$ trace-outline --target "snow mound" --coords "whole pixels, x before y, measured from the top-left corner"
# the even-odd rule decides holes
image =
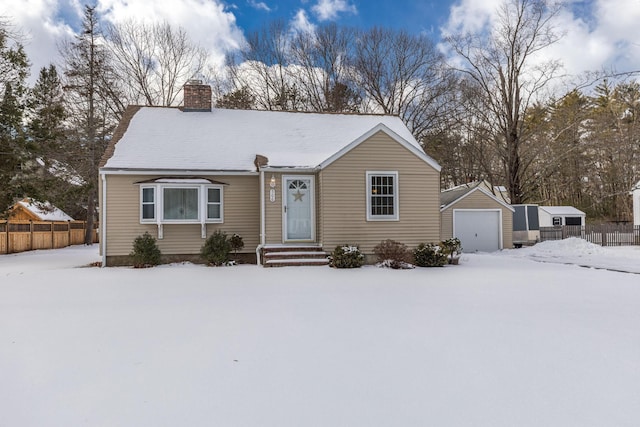
[[[531,247],[521,249],[522,252],[526,252],[526,256],[541,256],[545,257],[565,255],[570,254],[574,256],[595,255],[602,255],[605,253],[605,249],[598,245],[589,242],[583,239],[575,237],[553,241],[547,241],[539,243]]]

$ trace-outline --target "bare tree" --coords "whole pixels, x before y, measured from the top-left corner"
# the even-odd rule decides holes
[[[355,31],[350,28],[338,27],[334,22],[317,28],[314,32],[297,32],[291,42],[291,53],[292,59],[300,68],[295,78],[308,104],[308,109],[315,111],[348,112],[358,111],[361,103],[361,97],[351,78],[350,65],[353,55]]]
[[[535,56],[559,40],[559,35],[555,32],[551,21],[559,11],[559,6],[546,0],[505,0],[499,10],[492,31],[484,29],[478,32],[451,36],[446,39],[464,65],[457,67],[480,92],[481,100],[474,112],[492,131],[502,163],[507,186],[512,203],[521,203],[526,201],[529,195],[523,182],[530,160],[523,161],[523,144],[527,137],[523,119],[528,108],[542,96],[542,91],[557,74],[560,65],[558,61],[541,61]]]
[[[132,20],[119,24],[107,26],[106,36],[114,67],[123,80],[124,85],[129,103],[141,103],[152,106],[170,106],[180,102],[178,98],[183,85],[189,80],[202,73],[207,59],[207,54],[205,50],[190,40],[184,29],[171,27],[168,22],[148,24]]]
[[[234,88],[239,89],[245,87],[250,89],[256,108],[268,110],[297,110],[304,109],[305,102],[300,91],[296,85],[294,74],[289,68],[291,64],[290,45],[291,34],[286,23],[280,19],[271,22],[261,29],[250,34],[247,38],[247,45],[235,56],[229,56],[227,63],[229,74]]]
[[[423,35],[411,35],[406,32],[380,28],[374,28],[358,34],[353,63],[354,77],[364,93],[365,103],[369,103],[367,110],[400,116],[418,139],[422,139],[435,124],[438,118],[445,113],[449,93],[452,88],[452,76],[445,64],[443,56],[439,53],[432,41]]]

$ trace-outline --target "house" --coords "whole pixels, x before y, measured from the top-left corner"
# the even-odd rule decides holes
[[[640,180],[633,188],[631,193],[632,197],[633,207],[633,226],[640,226]]]
[[[492,194],[484,181],[461,185],[441,192],[440,198],[441,202],[441,239],[445,240],[454,237],[459,238],[464,252],[490,252],[512,247],[512,219],[514,209],[499,196]]]
[[[440,236],[439,195],[439,165],[424,152],[409,130],[398,117],[378,115],[330,114],[211,109],[211,87],[190,81],[185,87],[184,108],[152,107],[129,107],[114,134],[100,167],[101,251],[104,265],[127,264],[134,237],[147,232],[158,239],[158,245],[166,259],[196,259],[206,238],[217,230],[242,235],[245,244],[242,255],[247,261],[276,264],[276,250],[292,256],[309,256],[306,251],[318,251],[325,262],[325,253],[342,244],[357,244],[371,261],[374,246],[384,239],[394,239],[412,247],[422,242],[437,242]]]
[[[540,227],[563,226],[584,226],[586,215],[585,213],[572,206],[538,206],[539,223]]]
[[[9,217],[13,220],[49,221],[73,221],[72,217],[68,215],[63,211],[48,202],[40,202],[30,198],[26,198],[15,203],[9,210]]]

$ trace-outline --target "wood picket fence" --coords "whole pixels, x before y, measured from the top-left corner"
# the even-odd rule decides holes
[[[12,220],[0,220],[0,254],[8,254],[40,249],[51,249],[60,248],[73,245],[84,244],[86,225],[86,221],[70,221],[66,222],[42,221]],[[93,229],[93,242],[98,243],[98,223],[95,223]]]
[[[578,237],[602,246],[617,246],[640,245],[640,226],[636,226],[628,224],[591,224],[583,226],[568,226],[540,227],[540,241],[555,240],[559,240],[571,237]]]

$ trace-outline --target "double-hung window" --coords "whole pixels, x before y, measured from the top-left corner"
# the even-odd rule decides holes
[[[399,219],[398,204],[398,171],[366,171],[367,191],[367,220],[372,221],[382,221],[389,220],[394,221]]]
[[[168,183],[158,182],[153,184],[147,183],[141,185],[141,190],[140,222],[148,223],[223,223],[223,186],[219,184],[213,184],[205,180],[206,183],[188,183],[180,184],[178,180]]]

